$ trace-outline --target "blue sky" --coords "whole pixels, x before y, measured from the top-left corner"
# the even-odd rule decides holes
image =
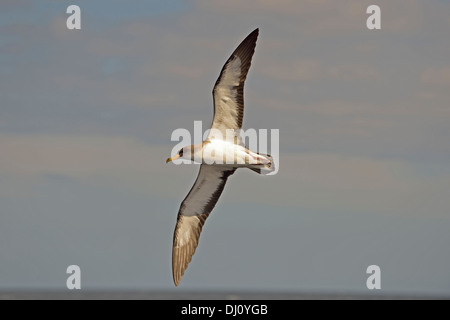
[[[252,66],[247,79],[244,128],[280,129],[280,172],[274,176],[262,177],[242,170],[233,176],[203,231],[199,248],[178,290],[209,289],[323,291],[354,291],[366,293],[366,267],[375,263],[382,268],[382,292],[449,294],[450,191],[450,94],[449,31],[450,4],[445,1],[378,1],[382,14],[382,30],[370,31],[365,27],[367,1],[279,1],[276,6],[269,1],[133,1],[27,1],[1,1],[0,13],[0,288],[42,288],[65,289],[66,266],[77,263],[82,269],[82,288],[173,289],[170,266],[172,234],[179,205],[195,179],[198,167],[165,165],[165,160],[176,143],[169,140],[174,128],[192,129],[196,119],[210,125],[212,114],[211,89],[227,57],[247,34],[259,26],[260,34]],[[82,30],[66,30],[66,7],[74,3],[81,7]]]

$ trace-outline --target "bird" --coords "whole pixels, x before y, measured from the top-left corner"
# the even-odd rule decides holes
[[[258,173],[273,171],[275,167],[272,156],[254,152],[246,148],[242,140],[240,133],[242,126],[244,111],[244,85],[251,63],[259,33],[259,27],[248,35],[236,48],[224,65],[214,86],[213,92],[214,115],[210,131],[206,139],[200,144],[187,146],[179,150],[177,154],[167,159],[166,163],[170,162],[179,158],[193,160],[201,163],[197,179],[187,195],[180,205],[173,237],[172,258],[172,270],[174,285],[178,286],[197,248],[201,232],[206,220],[214,208],[223,191],[228,178],[239,168],[248,168]]]

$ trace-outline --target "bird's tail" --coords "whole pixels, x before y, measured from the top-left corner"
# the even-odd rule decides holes
[[[261,164],[250,167],[248,168],[255,172],[259,174],[267,174],[274,171],[275,169],[275,164],[272,156],[267,154],[256,153],[262,158]]]

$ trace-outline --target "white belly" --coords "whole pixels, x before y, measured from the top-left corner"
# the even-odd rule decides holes
[[[203,145],[202,152],[202,163],[213,165],[226,165],[235,167],[239,167],[243,166],[248,167],[254,165],[261,165],[270,163],[270,160],[263,156],[249,150],[242,146],[221,140],[212,140],[212,141]],[[200,156],[199,154],[195,156]]]

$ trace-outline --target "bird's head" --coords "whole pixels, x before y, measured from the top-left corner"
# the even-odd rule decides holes
[[[166,159],[166,163],[170,162],[179,158],[190,159],[191,159],[191,154],[192,146],[187,146],[177,151],[179,152],[172,157]]]

